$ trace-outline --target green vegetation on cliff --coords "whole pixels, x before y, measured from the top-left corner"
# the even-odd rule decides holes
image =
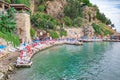
[[[24,4],[29,7],[30,5],[30,0],[3,0],[8,3],[20,4]]]
[[[83,12],[80,2],[77,0],[72,0],[68,1],[68,4],[64,9],[65,16],[67,16],[71,18],[72,19],[74,19],[78,17],[83,17]]]
[[[59,14],[56,14],[58,12],[55,12],[55,15],[54,17],[54,15],[53,15],[49,14],[49,9],[47,13],[47,7],[50,8],[56,9],[54,5],[53,7],[48,6],[48,2],[50,4],[58,4],[57,1],[57,0],[35,0],[35,7],[36,12],[32,15],[31,14],[31,19],[32,27],[30,31],[31,37],[34,37],[36,32],[34,31],[37,29],[47,30],[45,31],[51,34],[50,35],[54,38],[62,37],[67,35],[67,33],[64,28],[67,27],[78,27],[85,28],[90,26],[91,24],[94,30],[95,30],[95,34],[98,35],[109,35],[113,33],[114,32],[110,27],[109,29],[107,25],[111,25],[112,24],[110,20],[102,13],[101,14],[97,6],[91,4],[89,0],[66,0],[67,2],[63,1],[65,0],[58,1],[61,4],[58,7],[62,8],[63,6],[63,11],[60,12],[58,11]],[[14,10],[10,9],[12,10],[8,10],[8,13],[5,15],[1,15],[0,18],[0,29],[1,35],[4,34],[10,33],[12,35],[16,26],[16,24],[14,20]],[[9,3],[20,4],[24,4],[30,7],[30,0],[3,0]],[[61,16],[59,18],[55,16]],[[15,41],[12,42],[15,44],[17,44],[18,43],[14,43]],[[54,14],[54,10],[53,9],[53,14]],[[6,38],[2,36],[3,38],[8,39]],[[64,2],[66,3],[68,4],[64,4]],[[18,39],[20,38],[15,38]]]
[[[30,6],[30,0],[14,0],[14,3],[17,4],[24,4],[28,6]]]
[[[101,23],[98,24],[94,23],[92,25],[95,31],[96,35],[101,35],[105,36],[110,35],[112,34],[111,30],[107,28],[105,24]]]
[[[51,37],[57,39],[55,38],[59,38],[59,36],[57,32],[56,31],[52,31],[51,33],[50,31],[50,35]]]
[[[31,16],[31,20],[32,24],[34,24],[35,27],[41,29],[55,29],[58,23],[57,19],[56,19],[53,17],[44,13],[40,12],[36,13],[35,14]]]
[[[105,35],[112,34],[111,30],[109,28],[109,30],[105,28],[107,25],[111,24],[111,21],[107,18],[106,17],[102,12],[101,14],[97,6],[92,5],[89,0],[67,0],[67,4],[64,8],[63,14],[65,15],[59,19],[60,18],[54,18],[56,17],[47,14],[46,11],[46,4],[47,4],[46,2],[48,1],[52,3],[55,0],[37,0],[36,3],[37,7],[38,6],[36,10],[37,10],[37,12],[31,16],[31,21],[34,26],[35,27],[41,29],[50,29],[54,31],[52,32],[55,34],[52,34],[51,33],[50,31],[51,36],[53,35],[53,36],[55,39],[54,35],[58,35],[57,33],[59,33],[61,37],[62,34],[63,36],[62,32],[66,34],[64,35],[67,35],[66,32],[64,32],[60,30],[56,33],[54,30],[56,30],[56,26],[64,27],[63,26],[62,24],[65,23],[65,26],[70,27],[85,27],[87,25],[92,24],[92,25],[95,30],[95,34],[100,35]],[[97,19],[97,23],[96,21],[91,22],[91,17],[92,19],[91,15],[93,15],[91,10],[86,12],[88,12],[88,13],[84,13],[85,9],[84,11],[85,6],[88,6],[88,9],[87,10],[92,9],[90,8],[97,10],[95,11],[96,13],[96,17],[95,15],[94,19]],[[88,21],[85,17],[86,17],[85,15],[87,14],[87,15],[89,17]],[[105,25],[101,25],[102,22]]]
[[[111,24],[111,23],[110,19],[106,18],[106,17],[102,12],[101,14],[99,10],[97,10],[97,16],[96,14],[97,19],[101,21],[101,22],[106,24],[107,25]]]
[[[14,10],[14,8],[10,8],[7,13],[8,14],[1,14],[0,17],[0,37],[4,38],[6,41],[9,41],[15,46],[19,45],[20,41],[19,43],[19,36],[18,38],[15,34],[14,36],[14,30],[16,27],[16,23],[14,19],[15,8]]]

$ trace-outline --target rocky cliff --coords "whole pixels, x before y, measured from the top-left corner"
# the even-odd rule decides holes
[[[76,25],[77,24],[83,25],[78,27],[80,27],[79,31],[78,31],[73,28],[72,31],[73,32],[77,34],[81,34],[83,36],[87,36],[88,38],[92,38],[93,35],[94,37],[95,29],[94,31],[92,24],[94,23],[98,23],[102,21],[98,20],[96,16],[97,16],[97,11],[99,11],[95,8],[97,7],[87,5],[86,3],[78,3],[81,4],[81,7],[83,11],[83,15],[82,22],[81,21],[77,21]],[[60,25],[65,23],[64,20],[64,19],[66,16],[64,12],[65,11],[65,7],[69,4],[68,2],[70,1],[62,0],[46,0],[42,3],[43,2],[39,2],[40,3],[39,6],[44,4],[45,6],[45,11],[44,9],[43,13],[51,16],[57,19],[59,24],[58,25],[60,26],[62,26]],[[38,5],[38,2],[37,0],[31,0],[31,7],[32,11],[37,10],[38,7],[35,5]],[[67,32],[68,35],[72,35],[72,34],[69,29],[71,27],[68,26],[70,25],[65,25],[64,27]],[[73,18],[72,21],[73,22],[74,22]],[[76,27],[74,26],[72,25],[72,27]],[[35,11],[34,15],[36,13]],[[69,28],[68,28],[66,27],[70,27]],[[71,13],[73,13],[72,11]],[[67,21],[69,21],[68,19]],[[73,31],[74,30],[76,31]]]
[[[46,4],[46,10],[47,14],[48,14],[57,18],[63,17],[65,15],[63,13],[65,5],[67,4],[66,0],[55,0],[53,1],[47,1]]]

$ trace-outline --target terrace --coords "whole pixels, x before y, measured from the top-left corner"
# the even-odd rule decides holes
[[[4,14],[8,11],[6,10],[10,8],[10,7],[14,7],[16,10],[20,12],[21,10],[21,12],[25,12],[30,10],[31,9],[24,4],[10,4],[0,0],[0,14]]]
[[[11,7],[13,7],[18,11],[23,11],[21,12],[29,11],[31,9],[24,4],[10,4]]]
[[[0,13],[5,14],[6,12],[6,10],[10,8],[10,5],[9,4],[5,2],[0,0]]]

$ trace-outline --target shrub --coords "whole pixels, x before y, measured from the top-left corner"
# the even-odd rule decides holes
[[[59,38],[58,33],[56,31],[52,31],[51,33],[50,31],[50,36],[55,39],[58,38]]]
[[[30,5],[30,0],[14,0],[14,4],[24,4],[29,7]]]
[[[54,18],[49,15],[39,12],[40,13],[37,13],[31,16],[31,20],[32,24],[34,24],[35,27],[44,29],[48,28],[49,29],[55,29],[57,24],[58,24],[58,21]]]
[[[46,5],[41,5],[38,7],[38,11],[42,12],[43,11],[44,11],[46,7],[44,6]]]
[[[102,33],[103,29],[102,31],[103,28],[98,25],[99,24],[93,23],[92,25],[94,29],[96,34],[99,35],[100,33],[100,36],[103,32]]]
[[[11,3],[11,0],[3,0],[6,1],[4,2]]]
[[[99,12],[101,11],[97,10],[97,16],[96,14],[97,19],[104,23],[108,25],[112,23],[111,22],[110,19],[106,18],[106,16],[102,13]]]
[[[14,10],[14,8],[10,8],[8,11],[8,13],[4,15],[0,15],[0,37],[1,37],[7,41],[12,43],[14,46],[18,46],[20,44],[19,37],[13,34],[14,32],[15,27],[16,29],[16,23],[14,19],[15,8]]]
[[[30,29],[30,34],[32,38],[35,36],[35,29],[33,28]]]
[[[77,27],[81,27],[83,24],[83,19],[80,17],[78,17],[74,19],[73,22],[73,26]]]
[[[107,34],[111,35],[112,33],[112,31],[111,31],[107,28],[105,24],[99,23],[100,24],[93,23],[92,25],[94,29],[96,34],[99,35],[109,35]]]
[[[67,36],[67,31],[63,30],[61,31],[60,32],[60,36]]]
[[[89,0],[82,0],[82,2],[86,4],[88,6],[92,6],[92,5]]]
[[[20,44],[19,37],[11,33],[4,33],[0,32],[0,37],[6,40],[7,42],[11,42],[12,45],[17,46]]]
[[[66,6],[64,10],[65,16],[67,16],[71,18],[72,19],[73,19],[77,17],[83,17],[83,12],[80,2],[77,0],[69,0],[68,3],[68,5]]]
[[[70,18],[70,17],[65,16],[63,19],[66,25],[71,26],[72,26],[72,22],[73,23],[71,19]]]
[[[14,17],[15,9],[14,8],[10,8],[8,11],[8,13],[4,15],[2,13],[0,16],[0,31],[2,32],[6,32],[13,33],[16,26],[16,21],[15,23]]]

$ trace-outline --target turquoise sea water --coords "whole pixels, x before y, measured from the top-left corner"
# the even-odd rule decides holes
[[[33,62],[33,64],[31,68],[19,69],[16,73],[12,78],[11,80],[120,80],[120,43],[113,43],[105,42],[101,43],[100,42],[96,43],[86,43],[82,46],[67,45],[63,45],[57,46],[51,48],[40,52],[34,56],[32,60]]]

